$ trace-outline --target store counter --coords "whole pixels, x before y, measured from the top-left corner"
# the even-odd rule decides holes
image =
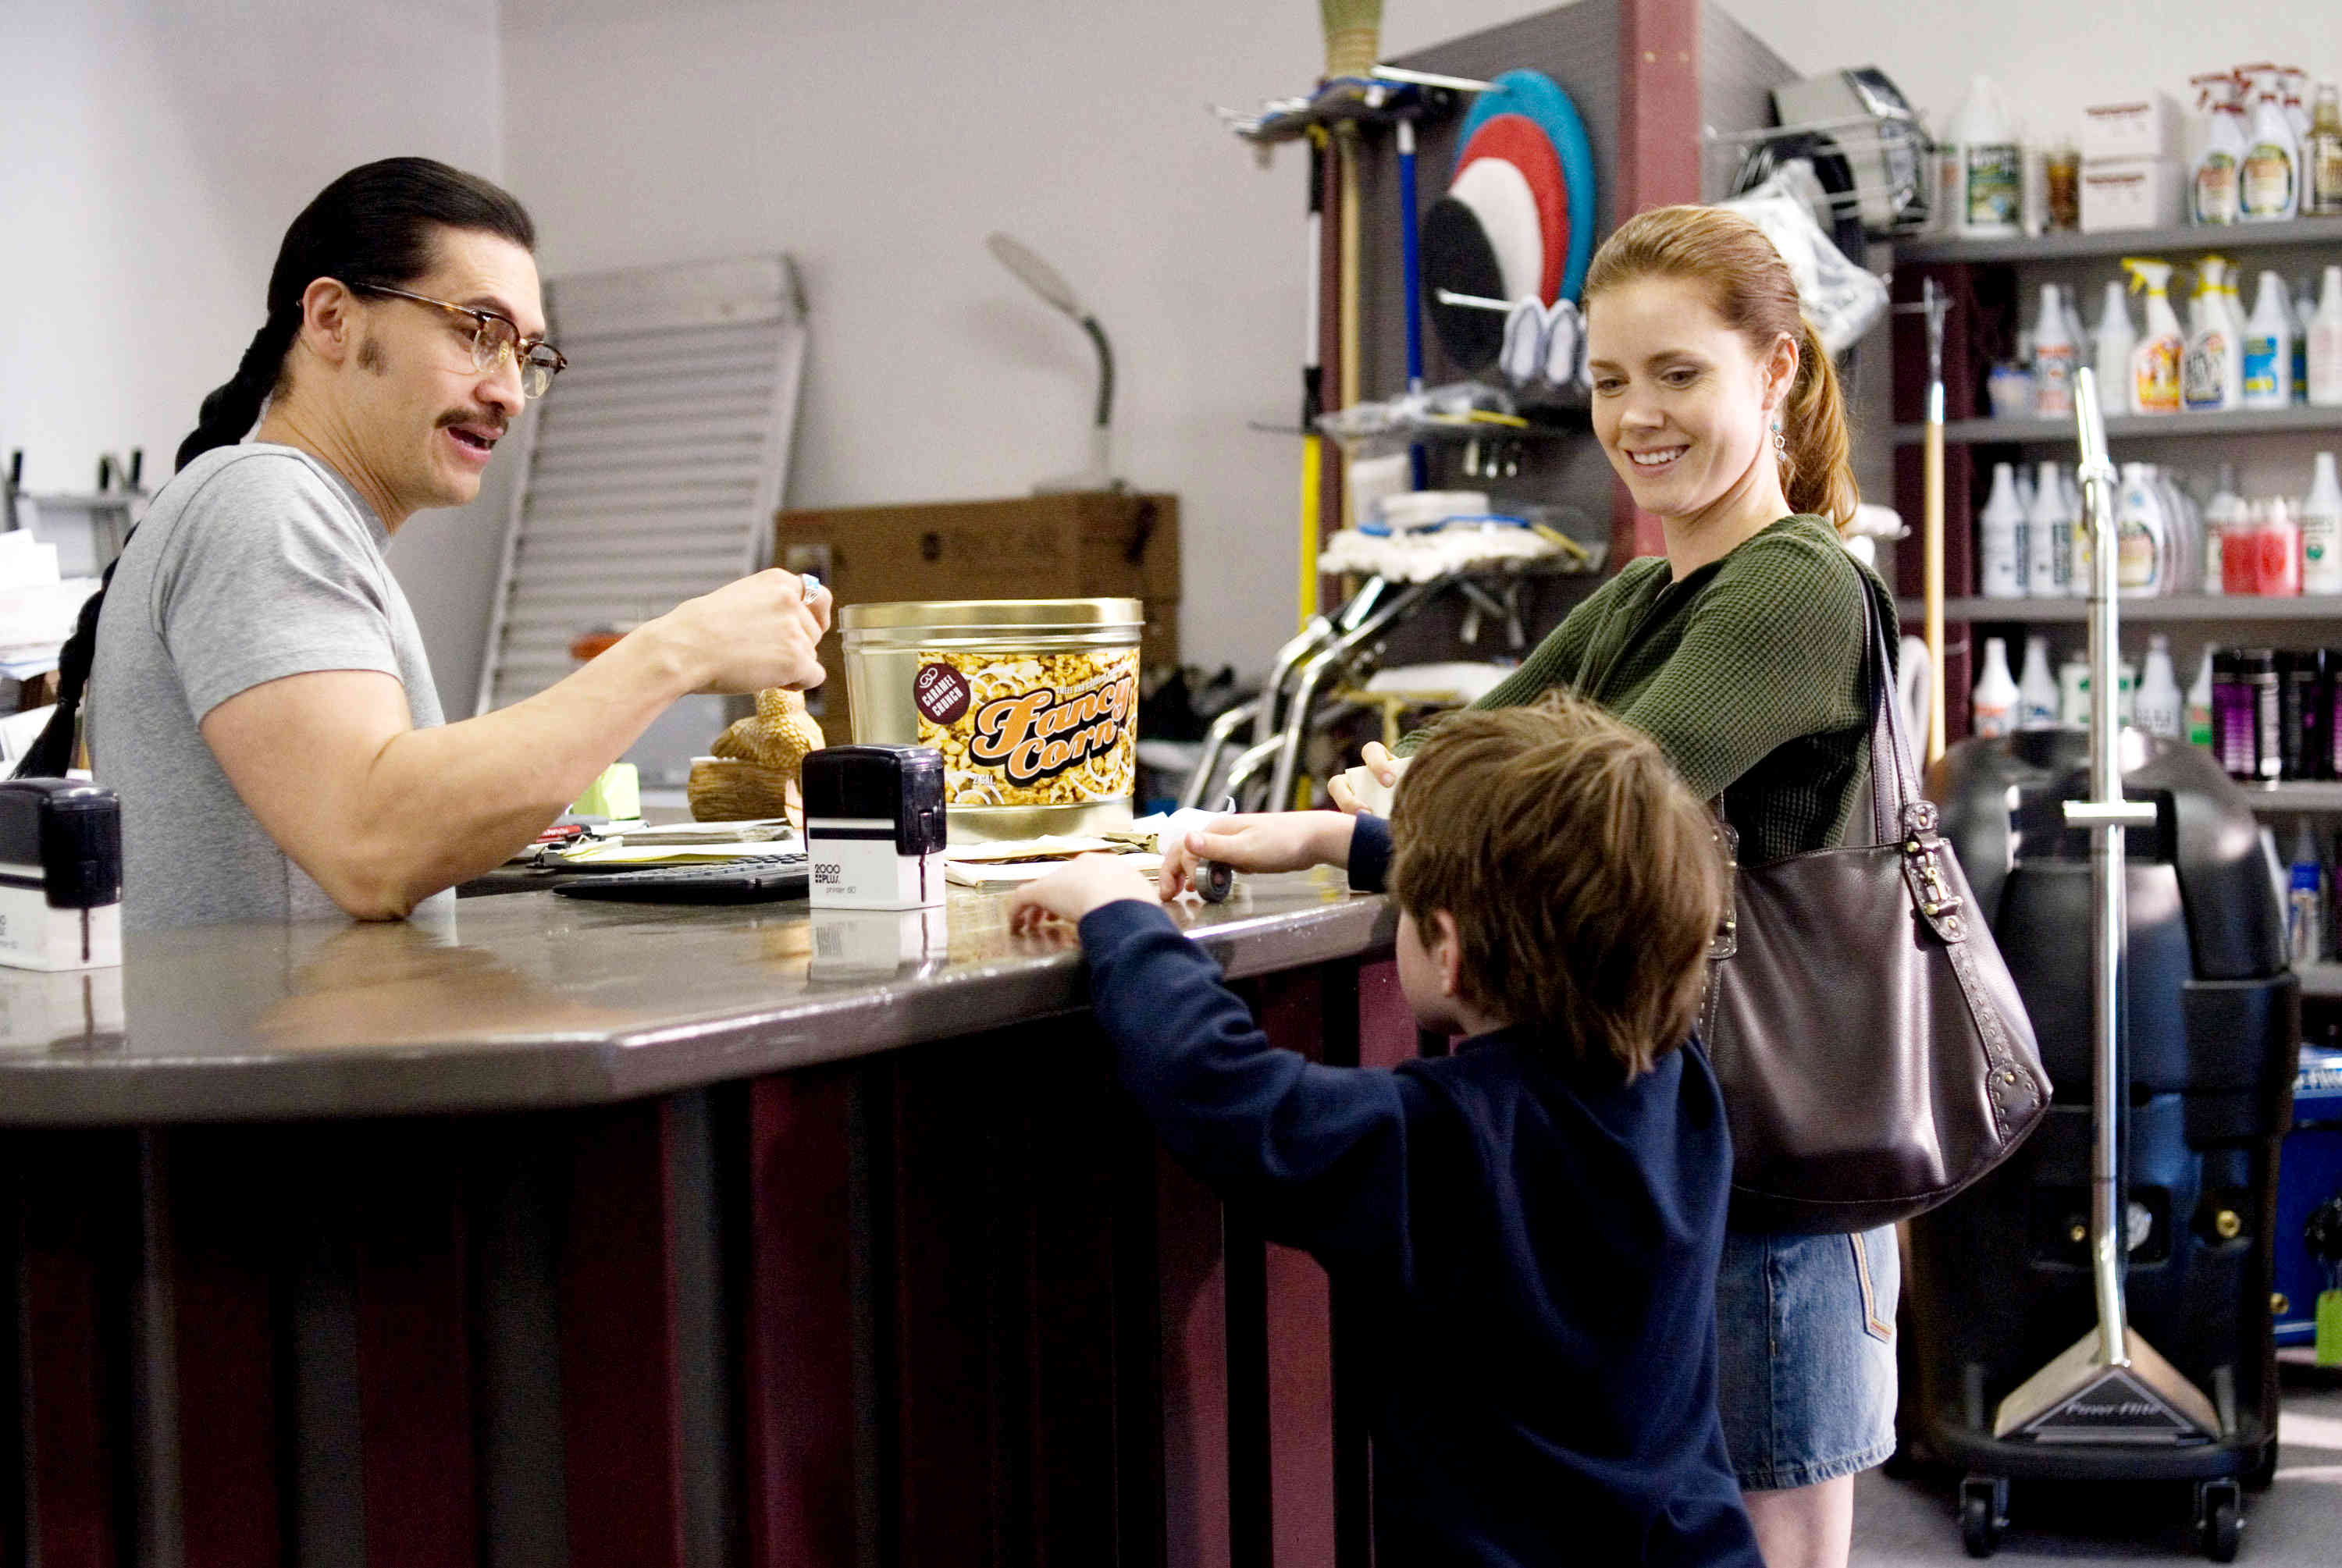
[[[857,1561],[1329,1561],[1364,1540],[1365,1445],[1354,1420],[1335,1423],[1331,1311],[1315,1263],[1268,1245],[1166,1159],[1113,1077],[1071,945],[1006,930],[1006,896],[960,893],[928,915],[616,904],[538,894],[460,903],[441,923],[214,926],[132,938],[124,968],[75,976],[0,972],[0,1152],[14,1218],[16,1401],[0,1493],[0,1554],[51,1561],[851,1564]],[[1329,872],[1245,880],[1228,905],[1178,909],[1284,1043],[1331,1062],[1396,1062],[1417,1048],[1387,960],[1394,917]]]

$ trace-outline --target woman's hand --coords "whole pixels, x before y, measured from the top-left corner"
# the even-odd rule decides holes
[[[1319,864],[1347,866],[1354,821],[1337,811],[1228,815],[1209,825],[1191,831],[1182,842],[1165,848],[1159,879],[1162,898],[1175,898],[1193,884],[1196,866],[1203,861],[1219,862],[1241,872],[1271,873],[1298,870]]]
[[[1156,890],[1144,876],[1115,856],[1095,854],[1077,856],[1062,868],[1016,890],[1010,911],[1011,931],[1021,933],[1033,931],[1050,916],[1076,924],[1087,914],[1114,901],[1138,900],[1152,905],[1157,903]]]
[[[1395,789],[1399,776],[1406,767],[1406,760],[1395,756],[1377,741],[1364,746],[1361,755],[1363,767],[1370,777],[1386,791]],[[1355,815],[1371,810],[1376,814],[1387,814],[1387,801],[1363,801],[1345,774],[1329,781],[1328,789],[1335,804],[1343,812]]]

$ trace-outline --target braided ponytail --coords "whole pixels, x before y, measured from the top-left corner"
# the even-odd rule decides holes
[[[287,385],[288,356],[302,326],[306,290],[318,278],[336,278],[346,284],[407,285],[423,276],[432,267],[440,228],[488,233],[533,252],[536,236],[529,215],[511,195],[485,180],[432,160],[400,156],[351,169],[325,188],[288,227],[268,282],[265,321],[248,345],[232,378],[203,399],[197,424],[178,447],[175,467],[183,468],[207,451],[240,443],[259,419],[269,398]],[[56,711],[15,771],[15,777],[63,777],[74,760],[81,703],[94,662],[99,616],[119,555],[79,613],[74,632],[60,654]]]
[[[207,451],[241,442],[258,421],[269,396],[280,389],[285,378],[284,364],[304,317],[298,309],[274,312],[250,342],[232,378],[208,394],[201,404],[197,427],[186,436],[177,450],[175,467],[183,468]]]

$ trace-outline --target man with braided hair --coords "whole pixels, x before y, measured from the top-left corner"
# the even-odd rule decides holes
[[[266,317],[231,380],[204,400],[200,421],[62,658],[58,714],[23,771],[61,774],[74,749],[75,711],[86,684],[91,764],[124,801],[125,923],[135,929],[250,918],[401,917],[524,847],[678,696],[818,684],[815,644],[829,624],[829,603],[809,582],[773,570],[742,579],[646,624],[562,683],[511,707],[445,725],[415,623],[383,551],[414,513],[470,503],[499,440],[565,363],[545,335],[532,220],[515,199],[486,181],[423,158],[394,158],[355,168],[330,184],[288,229],[269,282]]]

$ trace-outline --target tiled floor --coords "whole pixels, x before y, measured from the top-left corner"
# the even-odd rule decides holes
[[[2277,1480],[2268,1493],[2246,1496],[2246,1531],[2237,1563],[2258,1568],[2342,1568],[2342,1383],[2317,1382],[2288,1368]],[[2047,1487],[2012,1489],[2009,1531],[1993,1562],[1999,1563],[2132,1563],[2151,1560],[2201,1561],[2187,1524],[2191,1493],[2186,1485],[2087,1490]],[[1853,1568],[1942,1568],[1967,1563],[1946,1482],[1895,1481],[1874,1470],[1857,1482]]]

